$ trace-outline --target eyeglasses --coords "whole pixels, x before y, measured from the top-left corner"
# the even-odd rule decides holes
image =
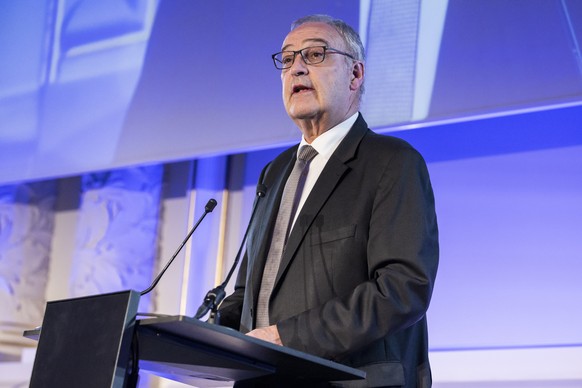
[[[354,60],[356,59],[350,54],[331,48],[324,46],[314,46],[312,47],[307,47],[297,51],[283,51],[272,55],[272,57],[275,67],[280,70],[289,68],[293,65],[296,55],[300,54],[305,64],[309,65],[313,65],[321,63],[325,60],[326,53],[335,53],[346,56]]]

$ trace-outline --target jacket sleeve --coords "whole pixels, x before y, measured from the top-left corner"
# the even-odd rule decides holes
[[[229,327],[239,331],[240,327],[240,324],[244,299],[245,286],[247,262],[247,257],[245,253],[236,280],[234,292],[223,300],[219,307],[220,319],[220,325]]]

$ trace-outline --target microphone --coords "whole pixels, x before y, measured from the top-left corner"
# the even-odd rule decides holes
[[[262,173],[256,188],[256,196],[251,216],[235,259],[224,281],[218,286],[208,292],[205,297],[202,303],[195,314],[194,318],[199,319],[203,317],[208,311],[212,311],[207,322],[216,324],[220,324],[220,316],[217,310],[218,307],[226,295],[225,288],[234,272],[240,260],[241,254],[247,238],[250,228],[255,216],[259,199],[266,195],[267,187],[262,183],[264,174],[266,170],[266,167]]]
[[[141,291],[140,295],[143,296],[152,291],[171,264],[175,259],[186,243],[190,238],[201,222],[205,217],[209,213],[213,211],[217,204],[217,201],[214,199],[210,199],[205,206],[204,212],[182,242],[165,266],[147,289]]]

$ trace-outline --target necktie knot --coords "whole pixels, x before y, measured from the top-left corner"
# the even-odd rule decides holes
[[[307,163],[308,162],[315,157],[318,153],[312,146],[308,145],[305,145],[300,148],[298,156],[298,159],[302,161]]]

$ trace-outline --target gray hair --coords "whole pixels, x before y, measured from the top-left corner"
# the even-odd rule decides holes
[[[291,31],[303,24],[313,22],[325,23],[336,29],[346,44],[349,52],[356,60],[364,62],[365,58],[365,50],[358,33],[349,25],[342,20],[334,18],[330,16],[321,14],[315,14],[313,15],[309,15],[296,20],[291,25]]]
[[[291,32],[302,24],[311,23],[324,23],[334,28],[340,35],[346,44],[348,53],[352,55],[357,61],[364,62],[365,60],[365,50],[359,35],[352,27],[342,20],[334,18],[328,15],[320,14],[316,14],[303,17],[296,20],[291,24]],[[360,103],[364,90],[364,86],[363,82],[359,89],[359,97]]]

